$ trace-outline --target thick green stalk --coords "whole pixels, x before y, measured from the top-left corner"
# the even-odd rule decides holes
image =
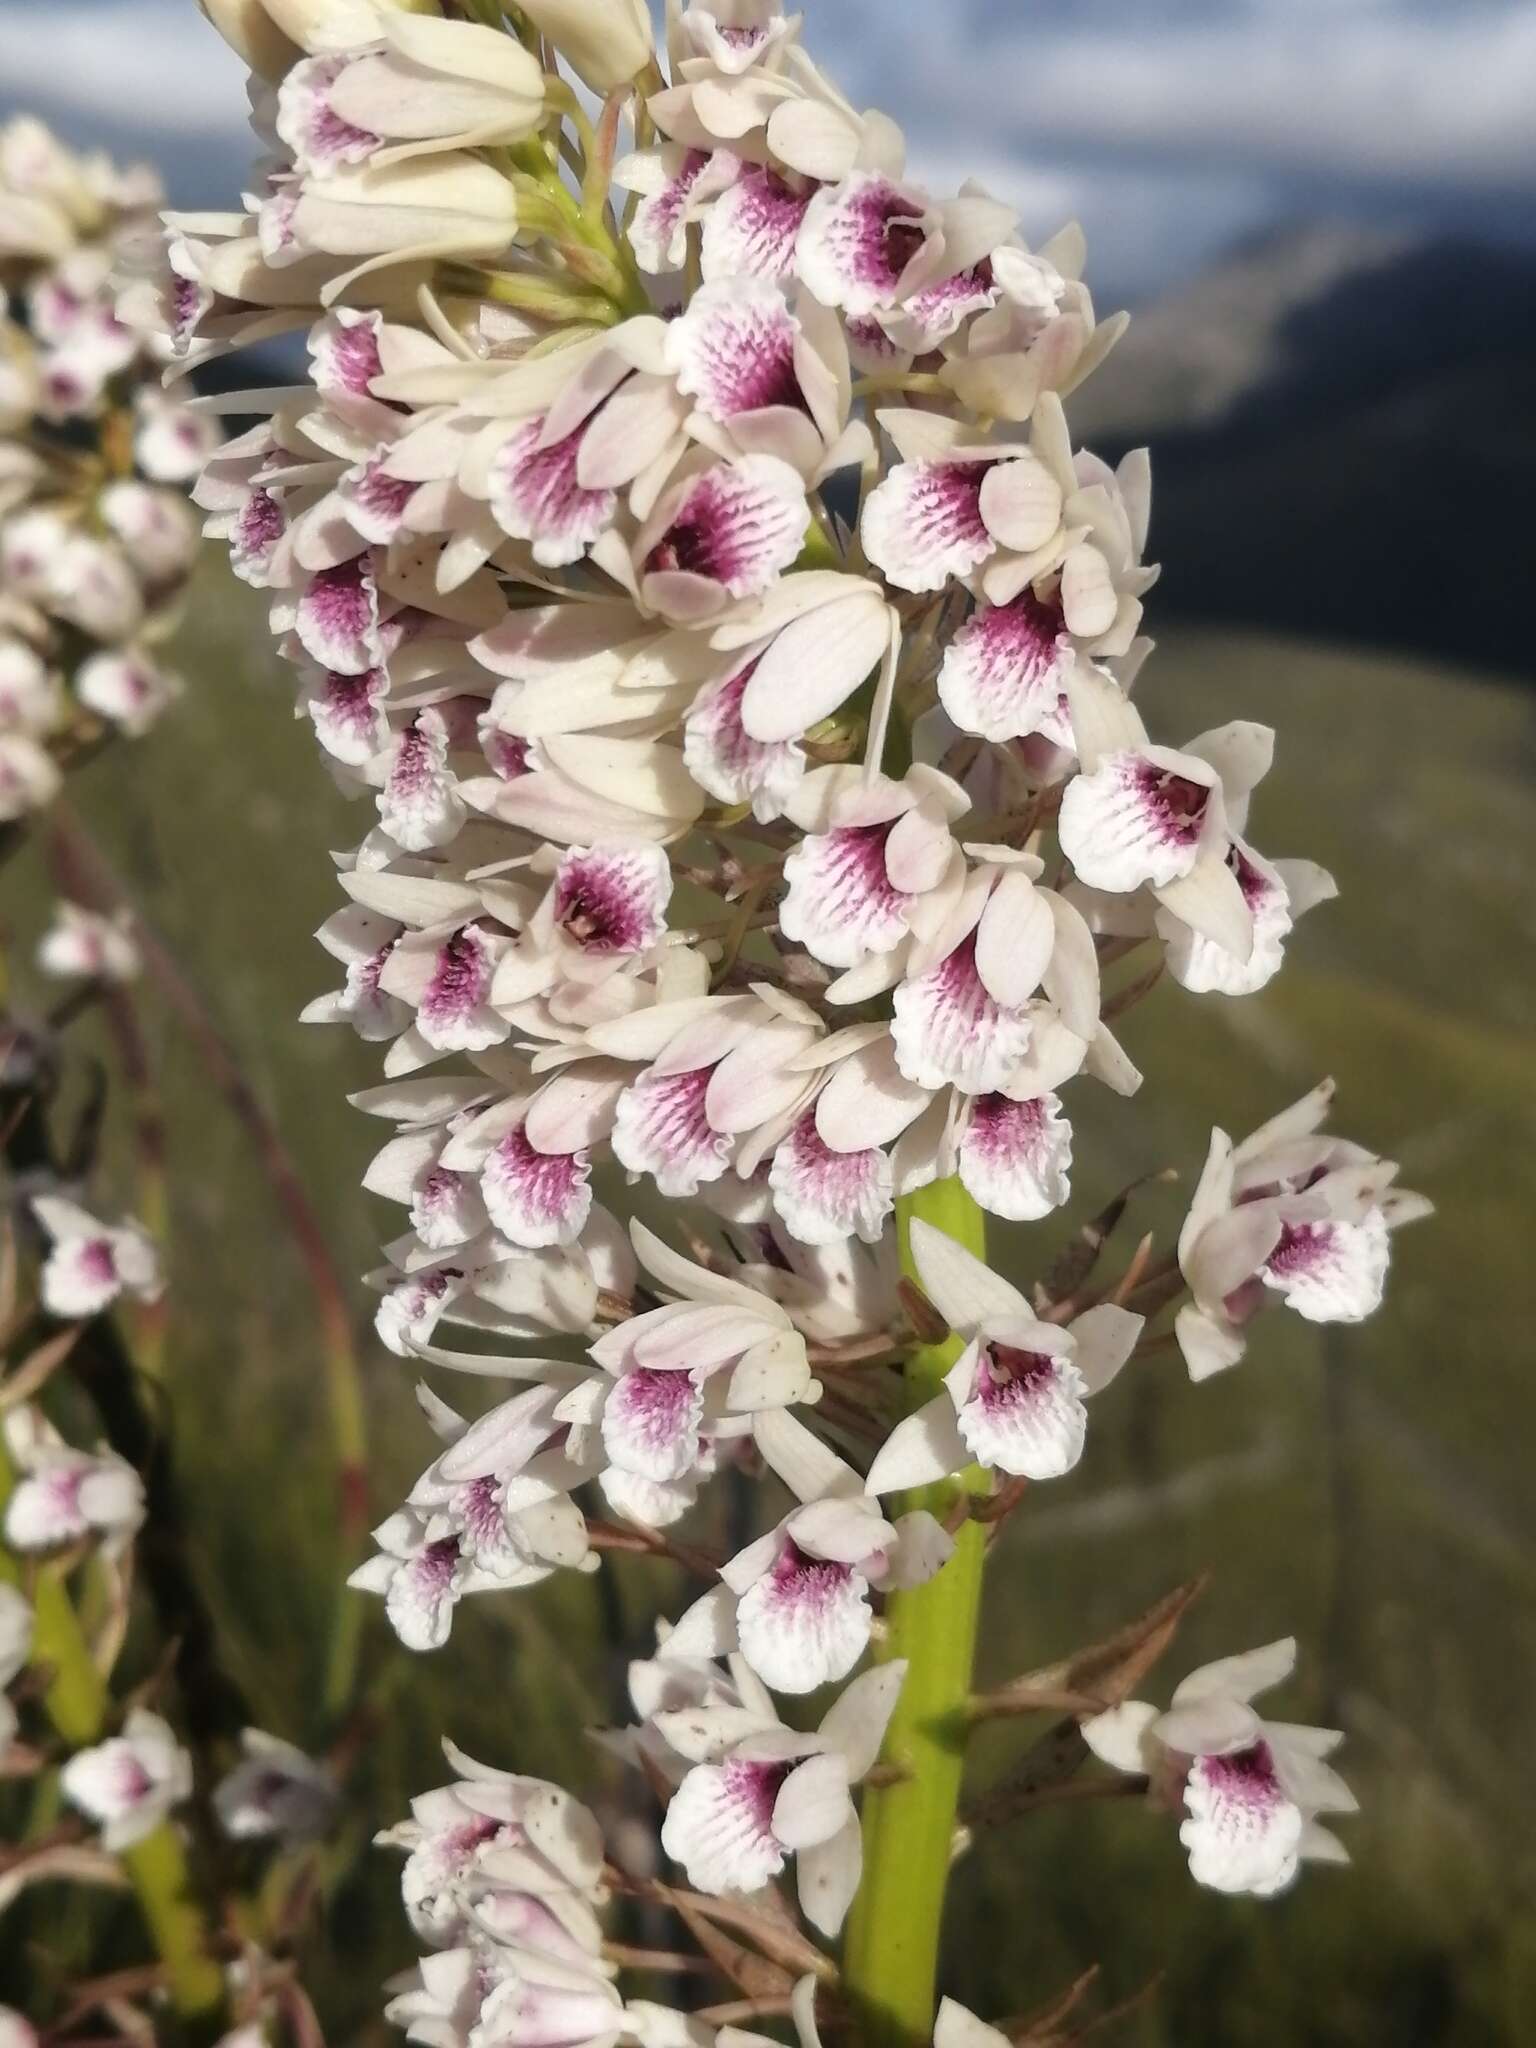
[[[179,1834],[166,1822],[121,1858],[165,1972],[170,2005],[184,2022],[211,2022],[224,2002],[223,1974],[207,1947],[203,1916],[191,1893],[187,1863]],[[106,1731],[112,1704],[107,1684],[93,1661],[63,1579],[56,1569],[44,1566],[26,1588],[35,1613],[31,1661],[50,1676],[43,1703],[56,1732],[73,1750],[98,1742]],[[0,1436],[0,1507],[9,1495],[16,1477],[4,1440]],[[11,1556],[0,1547],[0,1577],[16,1584],[22,1579]]]
[[[983,1525],[967,1520],[958,1531],[954,1557],[927,1586],[895,1593],[887,1603],[882,1659],[905,1658],[908,1671],[881,1759],[899,1775],[864,1794],[864,1878],[849,1924],[842,1975],[861,2048],[926,2048],[931,2041],[940,1934],[963,1766],[985,1547]],[[981,1258],[985,1252],[985,1217],[957,1180],[936,1183],[897,1204],[902,1271],[915,1278],[909,1243],[910,1222],[920,1216]],[[904,1373],[909,1411],[933,1398],[962,1349],[959,1338],[913,1348]],[[944,1521],[961,1495],[986,1491],[986,1475],[974,1467],[957,1478],[914,1492],[900,1502],[900,1511],[923,1507]]]

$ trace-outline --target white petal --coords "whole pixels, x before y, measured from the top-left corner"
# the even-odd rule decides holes
[[[896,303],[899,285],[928,226],[927,202],[918,195],[904,190],[878,172],[859,171],[817,193],[809,205],[798,238],[795,258],[798,275],[820,301],[856,317]]]
[[[801,1907],[809,1923],[829,1939],[837,1937],[857,1892],[862,1874],[862,1839],[858,1817],[850,1810],[841,1828],[830,1839],[801,1852],[797,1865],[797,1889]]]
[[[965,1468],[971,1461],[969,1451],[960,1435],[952,1401],[942,1394],[896,1426],[872,1463],[866,1484],[871,1496],[903,1491],[935,1482]]]
[[[1073,1362],[1083,1380],[1086,1393],[1094,1396],[1110,1384],[1130,1358],[1142,1331],[1145,1319],[1111,1303],[1103,1303],[1076,1317],[1069,1329],[1074,1343]]]
[[[972,1095],[1003,1089],[1031,1047],[1031,1023],[1026,1011],[1005,1009],[990,997],[977,970],[974,934],[928,972],[901,984],[894,993],[892,1032],[897,1061],[903,1074],[915,1084],[934,1089],[950,1084]]]
[[[861,536],[870,559],[897,588],[914,592],[940,591],[952,579],[965,577],[987,560],[996,546],[981,515],[981,488],[987,470],[982,463],[924,461],[897,463],[867,499],[861,521]]]
[[[958,1169],[961,1182],[985,1210],[1011,1221],[1033,1221],[1050,1213],[1069,1199],[1073,1133],[1055,1094],[1016,1103],[999,1092],[976,1097],[960,1142]]]
[[[1302,1813],[1282,1791],[1267,1744],[1260,1743],[1251,1749],[1223,1756],[1197,1758],[1192,1765],[1184,1794],[1188,1817],[1180,1827],[1180,1838],[1190,1854],[1190,1871],[1199,1883],[1223,1892],[1269,1896],[1283,1889],[1295,1877],[1304,1825]]]
[[[796,241],[809,203],[809,195],[798,193],[767,168],[750,167],[710,208],[705,217],[702,246],[703,276],[709,281],[743,275],[776,283],[790,278],[794,274]]]
[[[741,1598],[736,1615],[741,1651],[757,1675],[776,1692],[804,1693],[847,1675],[858,1662],[869,1640],[871,1618],[866,1580],[850,1566],[809,1556],[786,1538],[775,1563]]]
[[[673,1197],[693,1195],[704,1182],[716,1180],[725,1172],[729,1157],[729,1138],[713,1129],[704,1110],[712,1070],[704,1068],[663,1076],[647,1071],[619,1098],[612,1141],[615,1156],[630,1172],[650,1175],[662,1193]]]
[[[1390,1257],[1389,1236],[1385,1216],[1378,1207],[1358,1223],[1329,1221],[1284,1225],[1280,1242],[1264,1267],[1265,1278],[1296,1312],[1311,1322],[1359,1322],[1374,1312],[1382,1300]]]
[[[1039,600],[1028,587],[1007,606],[980,606],[950,642],[938,675],[938,697],[957,728],[995,742],[1041,733],[1058,746],[1071,747],[1073,736],[1064,688],[1071,665],[1071,645],[1058,605]]]
[[[621,1375],[608,1397],[603,1410],[602,1432],[604,1445],[615,1465],[660,1484],[674,1484],[697,1463],[704,1396],[690,1372],[638,1369]]]
[[[720,1765],[700,1765],[689,1771],[671,1800],[661,1834],[664,1853],[684,1867],[690,1886],[707,1893],[751,1892],[765,1884],[783,1868],[786,1852],[773,1833],[773,1808],[782,1772],[767,1763],[733,1761]]]
[[[706,285],[695,294],[683,315],[667,329],[667,355],[680,389],[694,400],[705,417],[726,424],[738,415],[778,406],[800,407],[804,399],[795,371],[795,343],[800,329],[784,295],[775,285],[739,277]]]
[[[804,946],[826,965],[849,968],[870,955],[890,952],[907,934],[908,895],[894,886],[888,874],[886,852],[892,826],[889,821],[808,835],[790,853],[783,868],[788,888],[779,916],[783,935]]]
[[[1018,1008],[1037,992],[1056,945],[1056,927],[1047,893],[1037,889],[1028,874],[1017,868],[1004,873],[991,893],[978,925],[975,949],[976,970],[984,987],[993,1000],[1005,1008]]]
[[[1119,894],[1145,884],[1161,885],[1189,875],[1199,857],[1215,776],[1205,763],[1161,749],[1111,754],[1091,773],[1078,775],[1068,784],[1062,803],[1059,824],[1061,845],[1083,883]]]
[[[805,1115],[775,1150],[768,1178],[783,1224],[802,1243],[820,1245],[840,1243],[855,1234],[866,1243],[878,1244],[893,1206],[891,1166],[887,1155],[875,1147],[857,1151],[832,1151],[820,1136],[814,1114]]]
[[[805,1850],[827,1841],[840,1831],[850,1814],[848,1764],[841,1752],[835,1751],[809,1756],[789,1773],[774,1804],[773,1831],[789,1850]]]
[[[1058,1477],[1075,1467],[1081,1455],[1086,1432],[1085,1383],[1074,1365],[1066,1358],[1016,1351],[997,1345],[982,1350],[970,1397],[958,1410],[959,1433],[976,1460],[990,1469],[1036,1480]]]
[[[1153,1724],[1158,1718],[1158,1710],[1149,1703],[1129,1700],[1080,1723],[1081,1733],[1090,1750],[1105,1763],[1122,1772],[1139,1775],[1149,1771],[1151,1760],[1147,1738]]]
[[[910,1230],[911,1249],[923,1290],[955,1331],[970,1334],[1007,1323],[1031,1320],[1028,1303],[1020,1292],[992,1271],[987,1264],[923,1217],[914,1218]]]
[[[591,1213],[590,1163],[584,1151],[541,1153],[529,1141],[524,1124],[517,1124],[502,1137],[486,1159],[480,1182],[485,1206],[496,1229],[512,1243],[531,1249],[575,1242]]]
[[[747,734],[742,709],[758,664],[750,662],[705,688],[691,709],[685,723],[683,756],[687,767],[701,787],[724,804],[750,803],[761,823],[781,816],[805,772],[805,754],[793,741],[765,743]]]

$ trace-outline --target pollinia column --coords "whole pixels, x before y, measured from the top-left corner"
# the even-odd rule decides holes
[[[418,1373],[432,1460],[357,1574],[411,1650],[441,1649],[460,1601],[596,1569],[605,1550],[673,1554],[702,1573],[702,1591],[631,1674],[638,1726],[615,1744],[659,1793],[673,1886],[611,1860],[572,1797],[450,1752],[458,1777],[401,1827],[407,1907],[429,1954],[390,2010],[421,2041],[708,2041],[710,2016],[850,2017],[873,2039],[928,2040],[985,1530],[1083,1455],[1088,1411],[1168,1309],[1196,1376],[1235,1364],[1263,1307],[1353,1321],[1380,1299],[1391,1227],[1419,1211],[1381,1160],[1321,1134],[1323,1090],[1238,1146],[1218,1132],[1177,1257],[1004,1279],[984,1262],[983,1215],[1034,1222],[1070,1200],[1077,1091],[1134,1096],[1143,1080],[1111,1027],[1164,970],[1196,999],[1251,996],[1277,971],[1293,922],[1333,887],[1310,862],[1267,859],[1246,836],[1273,735],[1241,721],[1165,746],[1137,709],[1149,474],[1073,448],[1063,405],[1125,324],[1095,320],[1076,228],[1031,251],[1004,201],[914,183],[893,121],[845,102],[770,0],[673,7],[658,51],[639,0],[404,9],[368,0],[207,0],[207,12],[253,65],[255,123],[268,149],[243,213],[169,217],[162,318],[185,363],[290,329],[308,337],[308,380],[229,401],[261,421],[206,465],[197,493],[239,576],[270,594],[273,629],[331,773],[371,806],[322,938],[341,980],[308,1011],[381,1045],[382,1078],[358,1100],[386,1129],[365,1185],[402,1212],[377,1283],[382,1341]],[[1261,1723],[1248,1701],[1289,1666],[1285,1645],[1187,1679],[1166,1715],[1125,1696],[1151,1654],[1074,1699],[1074,1741],[1178,1809],[1196,1877],[1229,1890],[1278,1890],[1305,1856],[1342,1853],[1316,1816],[1349,1803],[1319,1733]],[[725,1919],[721,1997],[683,2013],[625,1997],[602,1913],[616,1891]],[[723,1466],[763,1474],[762,1534],[726,1561],[700,1555],[685,1518]],[[663,1230],[625,1224],[593,1197],[600,1161],[669,1198]],[[504,1383],[506,1398],[470,1419],[445,1395],[455,1378]],[[842,1970],[828,1948],[854,1914]],[[979,2025],[946,2005],[940,2032]]]

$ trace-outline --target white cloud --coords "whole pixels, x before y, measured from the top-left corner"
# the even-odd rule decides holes
[[[1118,156],[1186,166],[1201,162],[1382,183],[1474,188],[1511,185],[1536,177],[1536,124],[1531,115],[1531,83],[1536,77],[1536,4],[1455,4],[1435,13],[1418,13],[1393,0],[1328,0],[1327,6],[1291,0],[1249,0],[1198,20],[1159,21],[1158,10],[1129,9],[1123,26],[1075,29],[1021,24],[1011,7],[971,34],[919,43],[920,24],[913,18],[914,60],[908,104],[890,108],[916,132],[987,133],[994,147],[1011,137],[1038,157],[1054,146],[1076,158]],[[840,79],[856,99],[870,44],[856,30],[865,10],[856,2],[850,13],[839,7],[834,34],[844,58]],[[881,44],[889,54],[893,11]]]

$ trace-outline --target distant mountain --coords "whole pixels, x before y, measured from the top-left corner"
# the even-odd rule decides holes
[[[1536,255],[1448,240],[1423,241],[1318,225],[1243,247],[1188,289],[1140,314],[1111,358],[1072,403],[1075,430],[1106,454],[1149,440],[1154,447],[1154,552],[1166,565],[1157,603],[1168,614],[1440,655],[1529,677],[1536,674],[1527,590],[1536,549]]]

